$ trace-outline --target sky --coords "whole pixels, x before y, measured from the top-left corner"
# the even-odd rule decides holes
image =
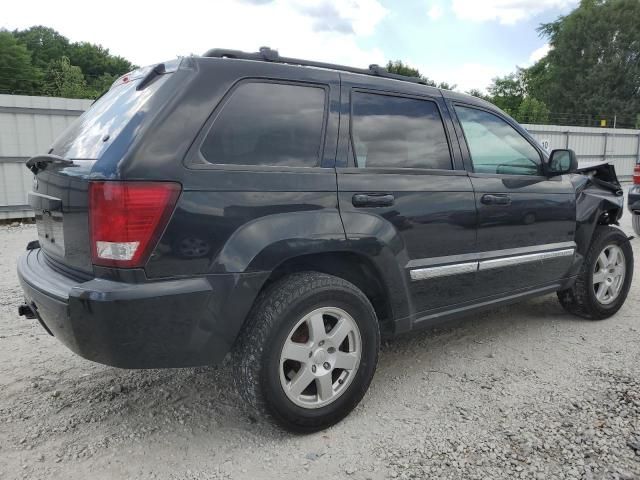
[[[540,23],[552,21],[576,7],[579,0],[269,0],[149,1],[139,0],[99,2],[68,0],[30,0],[9,3],[3,7],[0,28],[23,29],[37,24],[52,27],[73,41],[87,41],[99,44],[139,65],[155,63],[182,55],[201,54],[214,47],[256,51],[261,45],[277,49],[281,55],[363,67],[373,63],[384,64],[389,60],[402,60],[434,80],[457,84],[457,90],[486,89],[493,78],[515,71],[516,66],[527,67],[545,54],[549,45],[535,32]]]

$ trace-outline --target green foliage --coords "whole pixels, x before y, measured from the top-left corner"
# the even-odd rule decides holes
[[[525,97],[520,104],[514,117],[518,122],[522,123],[545,124],[549,123],[549,110],[543,102],[532,97]]]
[[[15,30],[12,35],[31,52],[32,58],[32,64],[36,67],[45,70],[52,60],[60,59],[64,55],[68,55],[69,47],[69,40],[51,28],[43,26],[35,26],[21,31]]]
[[[519,69],[514,73],[501,77],[494,78],[492,85],[488,89],[490,94],[487,99],[513,117],[519,122],[524,123],[548,123],[550,119],[550,114],[549,109],[545,103],[534,96],[530,94],[528,71],[524,69]]]
[[[87,85],[80,67],[72,65],[67,57],[63,55],[60,59],[51,61],[46,71],[43,86],[43,93],[48,96],[64,97],[69,98],[85,98],[87,90]]]
[[[41,75],[40,70],[32,65],[32,61],[31,54],[25,46],[18,43],[18,42],[9,31],[0,30],[0,93],[8,93],[17,92],[28,95],[38,94],[38,90],[40,85]]]
[[[577,124],[591,124],[602,118],[612,119],[616,114],[619,126],[634,127],[640,109],[640,0],[582,0],[579,6],[568,15],[560,17],[555,21],[541,25],[538,32],[549,40],[551,48],[546,56],[531,67],[523,71],[522,81],[526,94],[545,103],[555,112],[563,112],[563,118],[551,120]]]
[[[617,115],[617,126],[635,127],[640,110],[640,0],[582,0],[579,6],[568,15],[560,17],[555,21],[540,26],[539,33],[548,39],[551,49],[547,55],[530,67],[500,78],[496,78],[490,88],[491,101],[521,121],[541,123],[548,122],[581,125],[597,125],[602,117],[611,120]],[[562,113],[551,114],[549,110]]]
[[[421,74],[418,69],[413,68],[399,60],[389,61],[388,62],[385,67],[388,72],[409,77],[417,77],[423,80],[427,85],[448,90],[454,90],[457,86],[454,84],[450,84],[447,82],[437,82]]]
[[[418,69],[413,68],[405,64],[400,60],[393,61],[388,61],[386,68],[390,73],[411,77],[422,77]]]
[[[112,55],[104,47],[86,42],[73,43],[52,28],[41,26],[36,26],[23,30],[16,30],[12,32],[0,31],[0,90],[7,93],[24,93],[36,95],[62,96],[76,98],[95,98],[106,89],[121,75],[134,69],[135,65],[121,57]]]
[[[490,96],[485,94],[479,89],[472,89],[464,93],[472,96],[488,101],[492,100]]]
[[[580,6],[570,14],[555,21],[541,26],[539,31],[548,38],[552,49],[547,56],[547,75],[546,90],[539,92],[557,111],[582,112],[597,114],[616,113],[621,116],[634,116],[640,109],[640,2],[636,0],[583,1]]]
[[[525,90],[523,82],[523,75],[521,69],[516,72],[502,77],[496,77],[488,90],[490,95],[491,101],[493,103],[510,115],[515,116],[518,111],[525,96]]]
[[[436,87],[447,90],[454,90],[457,88],[457,84],[451,84],[445,81],[441,81],[443,82],[439,82],[434,86],[438,86]]]

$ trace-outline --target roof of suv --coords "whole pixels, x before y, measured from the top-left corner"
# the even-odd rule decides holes
[[[496,106],[480,98],[470,95],[429,86],[423,78],[417,77],[412,77],[396,74],[389,72],[384,68],[376,64],[372,64],[366,69],[335,64],[280,56],[277,50],[274,50],[268,47],[261,47],[258,52],[246,52],[238,50],[225,49],[217,48],[209,50],[202,56],[206,58],[225,58],[243,60],[249,60],[287,65],[294,65],[319,68],[355,74],[364,75],[398,81],[424,85],[425,87],[439,90],[444,97],[456,100],[460,100],[495,110],[498,110]]]

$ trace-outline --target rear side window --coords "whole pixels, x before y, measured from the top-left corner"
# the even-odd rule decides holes
[[[519,175],[539,175],[541,162],[540,155],[536,149],[518,132],[510,125],[498,116],[485,111],[457,105],[455,109],[463,129],[466,140],[470,151],[474,172],[481,173]]]
[[[255,166],[290,166],[313,167],[318,166],[325,113],[325,104],[326,92],[324,88],[286,84],[252,82],[242,84],[234,91],[219,113],[201,147],[201,153],[206,160],[213,164],[221,164]]]
[[[352,126],[353,146],[356,157],[356,163],[359,168],[383,167],[392,168],[452,169],[450,152],[441,116],[436,103],[432,101],[359,92],[354,92],[352,98]]]

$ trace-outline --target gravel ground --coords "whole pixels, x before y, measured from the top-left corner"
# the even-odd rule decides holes
[[[167,370],[127,371],[95,364],[77,357],[47,334],[36,322],[19,318],[16,311],[22,295],[15,275],[15,258],[36,235],[34,226],[1,227],[0,232],[0,399],[0,478],[159,478],[178,479],[335,478],[370,479],[402,478],[537,479],[640,479],[640,287],[637,277],[626,304],[614,318],[596,323],[572,317],[563,311],[553,295],[475,315],[445,327],[405,336],[384,344],[375,378],[361,405],[342,424],[309,436],[293,436],[246,412],[232,387],[229,367]],[[631,235],[629,212],[624,213],[622,228]],[[635,239],[636,273],[640,262],[640,241]]]

